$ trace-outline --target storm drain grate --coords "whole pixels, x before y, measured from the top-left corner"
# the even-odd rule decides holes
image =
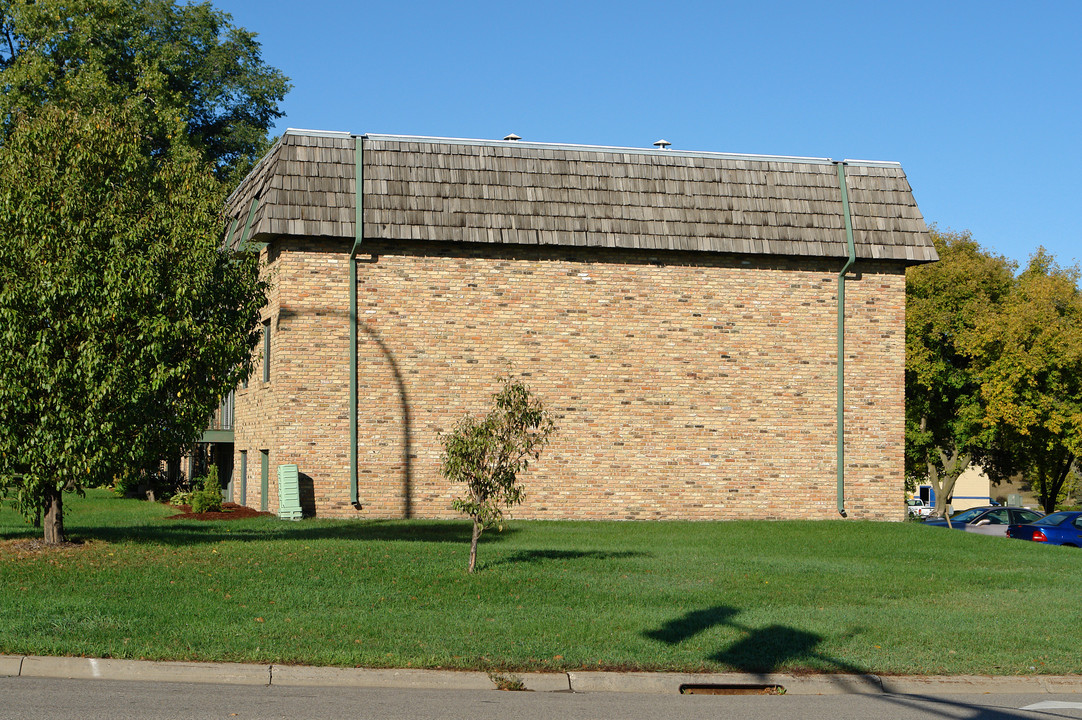
[[[725,695],[778,695],[785,694],[785,687],[775,684],[684,684],[679,687],[680,694]]]

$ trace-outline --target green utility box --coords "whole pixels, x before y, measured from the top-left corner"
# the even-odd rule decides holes
[[[300,520],[303,515],[299,497],[299,477],[298,466],[294,464],[278,465],[278,498],[279,502],[278,517],[283,519]]]

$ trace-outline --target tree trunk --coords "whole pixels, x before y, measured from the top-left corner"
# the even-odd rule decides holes
[[[1055,464],[1050,477],[1041,472],[1041,493],[1040,502],[1046,514],[1054,512],[1060,492],[1070,473],[1074,458],[1073,454],[1067,453],[1065,461],[1062,465]]]
[[[473,530],[471,544],[468,567],[468,572],[473,573],[475,569],[476,557],[478,541],[482,531],[482,527],[480,523],[475,520],[473,526]]]
[[[934,514],[939,517],[945,517],[950,525],[950,519],[946,511],[947,501],[951,494],[958,478],[968,467],[971,461],[971,455],[953,449],[949,454],[939,449],[940,459],[943,465],[943,473],[939,473],[937,468],[931,461],[927,462],[929,478],[936,492],[936,504]]]
[[[63,524],[62,490],[50,490],[47,494],[44,520],[43,524],[44,530],[44,543],[51,545],[60,544],[66,541]]]

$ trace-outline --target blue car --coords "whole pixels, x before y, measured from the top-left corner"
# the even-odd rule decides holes
[[[1010,525],[1007,531],[1007,537],[1045,543],[1051,545],[1059,545],[1075,547],[1082,547],[1082,512],[1072,511],[1070,512],[1055,512],[1029,524],[1017,525]]]

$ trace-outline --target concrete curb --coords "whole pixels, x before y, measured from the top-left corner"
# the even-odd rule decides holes
[[[271,677],[269,666],[252,664],[220,663],[151,662],[147,661],[89,658],[25,656],[22,660],[19,677],[120,680],[131,681],[176,682],[256,685],[269,685]]]
[[[933,694],[976,693],[1012,694],[1053,693],[1082,693],[1082,676],[964,676],[882,676],[883,692],[893,694],[911,694],[922,695]]]
[[[873,675],[810,675],[727,673],[643,673],[581,672],[573,671],[568,673],[572,691],[577,692],[623,692],[679,694],[684,686],[697,686],[703,690],[735,693],[750,692],[766,688],[782,688],[786,694],[813,695],[840,694],[883,694],[882,685],[879,678]]]
[[[22,656],[6,656],[0,655],[0,677],[20,677],[23,658]]]
[[[368,687],[446,689],[481,690],[494,690],[494,684],[485,673],[404,669],[372,669],[273,665],[270,684],[279,686]]]
[[[808,675],[729,673],[633,673],[574,671],[563,673],[503,673],[504,677],[521,680],[526,689],[538,692],[623,692],[657,694],[679,694],[684,686],[697,686],[711,692],[751,692],[764,687],[781,688],[785,694],[804,695],[853,694],[904,694],[934,696],[964,693],[1027,694],[1082,693],[1082,676],[928,676]],[[255,685],[480,690],[496,690],[496,683],[484,672],[409,669],[373,669],[227,663],[187,663],[68,657],[12,656],[0,655],[0,677],[26,677]]]

